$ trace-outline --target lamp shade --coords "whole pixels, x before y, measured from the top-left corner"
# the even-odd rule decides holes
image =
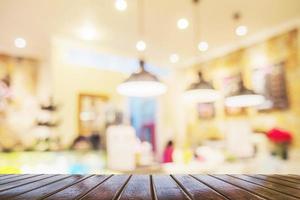
[[[260,105],[265,102],[265,98],[263,95],[257,94],[255,92],[244,87],[244,85],[241,81],[241,88],[239,92],[238,93],[228,97],[225,100],[225,105],[229,107],[251,107]]]
[[[220,96],[219,92],[213,88],[213,86],[208,82],[203,79],[202,74],[200,71],[198,74],[199,80],[196,82],[191,84],[185,92],[184,95],[184,99],[188,101],[196,102],[201,103],[207,103],[216,101]]]
[[[139,72],[131,74],[129,78],[122,83],[117,87],[117,92],[122,95],[132,97],[152,97],[161,95],[165,93],[167,89],[167,86],[161,82],[159,80],[156,76],[146,71],[144,67],[144,61],[140,59],[140,66],[141,70]]]

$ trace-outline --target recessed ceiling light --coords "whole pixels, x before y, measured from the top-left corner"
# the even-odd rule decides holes
[[[27,44],[26,40],[24,38],[18,37],[20,38],[16,38],[14,42],[15,46],[18,48],[25,48]]]
[[[87,24],[82,27],[81,28],[79,32],[79,36],[84,40],[94,40],[96,38],[97,34],[97,32],[95,28],[91,24]]]
[[[171,54],[169,59],[171,63],[175,63],[179,61],[179,56],[176,54]]]
[[[198,49],[203,52],[207,51],[209,47],[208,43],[204,41],[201,41],[198,45]]]
[[[182,29],[186,29],[189,25],[189,21],[187,19],[183,18],[179,19],[177,22],[177,26],[178,28],[184,30]]]
[[[115,2],[115,6],[117,10],[121,11],[125,11],[127,8],[127,2],[124,0],[116,0]]]
[[[144,51],[146,48],[146,43],[142,40],[141,40],[137,42],[136,45],[136,49],[139,51]]]
[[[235,32],[237,36],[243,36],[247,34],[248,30],[247,26],[241,25],[242,26],[238,26],[235,31]]]

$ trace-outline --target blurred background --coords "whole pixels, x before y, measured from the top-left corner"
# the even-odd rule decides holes
[[[0,0],[0,173],[217,173],[300,173],[300,32],[300,0],[294,0],[197,0]]]

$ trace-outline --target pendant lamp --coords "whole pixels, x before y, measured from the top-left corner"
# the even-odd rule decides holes
[[[149,72],[146,71],[144,66],[144,62],[145,61],[141,60],[139,61],[140,67],[140,71],[136,73],[131,74],[129,78],[122,83],[117,87],[117,92],[122,95],[132,97],[152,97],[161,95],[166,92],[167,88],[165,84],[161,83],[157,77]]]
[[[200,103],[208,103],[216,101],[219,97],[220,96],[218,91],[214,89],[212,85],[208,82],[204,80],[201,72],[198,72],[198,81],[194,83],[191,84],[185,92],[184,94],[184,98],[189,101]]]
[[[144,64],[144,60],[141,59],[139,62],[140,67],[140,71],[136,73],[132,73],[129,78],[122,83],[117,87],[117,92],[122,95],[130,97],[153,97],[161,95],[166,92],[167,88],[167,86],[161,82],[159,80],[155,75],[145,70]],[[142,39],[144,35],[144,11],[143,0],[138,0],[137,3],[138,3],[137,8],[138,6],[138,24],[139,34]],[[141,53],[145,50],[146,46],[146,43],[142,40],[140,40],[137,44],[137,50]]]
[[[214,89],[212,85],[208,82],[204,80],[201,72],[198,72],[198,81],[194,83],[191,84],[184,93],[184,99],[190,102],[197,103],[210,103],[216,101],[219,97],[220,96],[217,90]],[[199,35],[199,30],[198,13],[202,13],[198,10],[197,11],[198,5],[198,0],[194,0],[194,31],[195,31],[194,35],[195,45],[198,41],[200,33]],[[205,49],[201,48],[199,48],[200,51],[204,51],[207,50],[208,46],[209,45],[205,42],[203,41],[198,44],[206,44],[206,48]],[[197,55],[197,50],[196,52],[196,57]]]
[[[242,80],[240,83],[240,90],[235,94],[226,98],[225,101],[225,105],[229,107],[252,107],[260,105],[265,102],[265,97],[262,95],[255,93],[253,90],[247,89],[244,85]]]

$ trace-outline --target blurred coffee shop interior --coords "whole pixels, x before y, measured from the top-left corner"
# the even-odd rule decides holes
[[[300,173],[300,0],[294,0],[138,0],[0,0],[0,131],[0,173],[189,173]]]

